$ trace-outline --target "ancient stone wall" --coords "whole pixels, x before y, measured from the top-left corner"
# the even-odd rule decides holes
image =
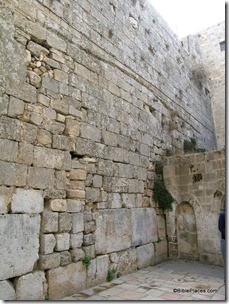
[[[166,164],[164,168],[164,177],[167,187],[177,201],[173,206],[173,210],[167,213],[167,229],[169,244],[169,253],[170,257],[178,257],[199,260],[210,264],[223,265],[223,263],[220,246],[220,241],[221,237],[218,228],[218,218],[220,211],[224,206],[225,192],[225,150],[202,153],[171,157],[166,160]]]
[[[200,64],[196,70],[196,76],[199,78],[200,84],[202,81],[201,77],[203,74],[208,85],[207,88],[202,85],[203,88],[210,97],[212,106],[217,142],[217,148],[221,149],[225,147],[225,99],[226,101],[225,91],[225,21],[223,21],[204,30],[193,36],[189,36],[183,39],[182,43],[183,42],[189,53],[198,58]],[[195,51],[196,48],[193,48],[193,41],[195,41],[195,45],[197,45],[199,50],[198,55]]]
[[[167,245],[165,227],[165,217],[152,200],[152,191],[154,175],[154,162],[169,153],[182,153],[185,139],[195,138],[199,147],[211,150],[215,148],[215,138],[209,98],[190,76],[198,63],[194,61],[154,9],[143,0],[113,1],[38,0],[0,1],[1,48],[0,69],[0,185],[0,243],[5,245],[0,247],[0,298],[4,300],[42,300],[46,295],[51,299],[59,299],[82,289],[105,281],[109,272],[115,268],[117,276],[167,259]]]

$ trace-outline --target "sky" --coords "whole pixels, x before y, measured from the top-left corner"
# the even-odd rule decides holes
[[[167,22],[175,34],[180,38],[184,37],[190,34],[195,34],[204,29],[225,20],[225,3],[228,3],[223,0],[159,0],[148,0],[152,5],[160,14]]]

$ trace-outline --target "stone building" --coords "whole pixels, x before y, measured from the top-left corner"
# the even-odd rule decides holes
[[[193,258],[218,264],[223,263],[218,249],[219,233],[214,227],[210,230],[205,227],[215,222],[224,194],[224,151],[214,151],[217,147],[209,84],[201,56],[199,40],[193,37],[184,42],[179,41],[161,17],[147,1],[139,0],[84,1],[68,0],[0,1],[1,48],[0,67],[0,229],[0,298],[4,300],[26,300],[59,299],[90,286],[106,281],[108,274],[112,272],[117,276],[161,262],[169,257]],[[155,177],[155,164],[158,160],[164,162],[164,179],[176,202],[171,212],[163,212],[153,199],[153,188]],[[184,153],[184,145],[187,141],[195,144],[194,150],[205,149],[210,152],[188,155]],[[195,249],[191,257],[184,250],[184,238],[186,243],[193,242]],[[182,232],[182,218],[197,230],[192,233],[189,228]],[[211,241],[212,248],[205,246],[207,239]]]

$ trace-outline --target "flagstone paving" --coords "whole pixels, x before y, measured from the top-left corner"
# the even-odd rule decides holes
[[[224,272],[223,267],[199,263],[195,261],[170,260],[159,264],[142,269],[130,274],[124,275],[119,278],[115,279],[111,282],[107,282],[87,289],[70,296],[64,298],[61,300],[70,301],[127,301],[125,300],[134,301],[166,300],[179,301],[194,300],[198,301],[202,300],[211,301],[226,301],[226,293],[224,281]]]

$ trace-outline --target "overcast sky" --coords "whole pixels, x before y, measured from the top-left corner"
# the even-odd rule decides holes
[[[194,34],[210,26],[217,24],[217,23],[225,20],[225,1],[221,0],[148,0],[152,5],[161,15],[167,22],[172,30],[176,33],[179,38],[181,38],[190,34]]]

